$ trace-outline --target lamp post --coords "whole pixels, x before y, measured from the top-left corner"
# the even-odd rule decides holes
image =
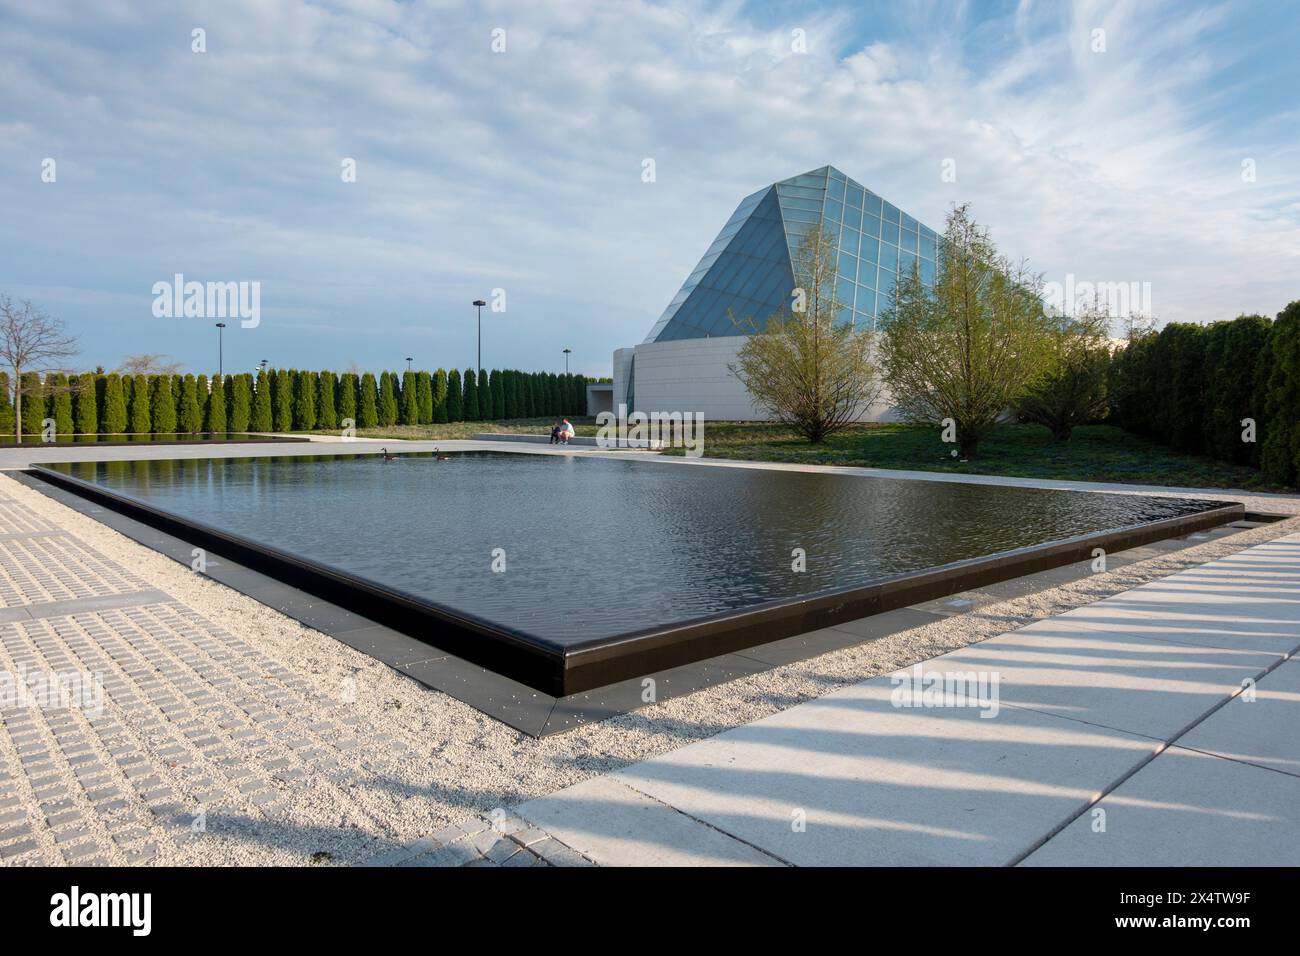
[[[563,349],[563,353],[565,356],[565,366],[566,376],[569,372],[569,356],[572,350],[568,348]]]
[[[406,361],[408,365],[408,372],[410,372],[412,368],[412,357],[406,357]]]
[[[482,368],[481,355],[481,308],[487,304],[485,300],[479,299],[475,299],[472,304],[477,308],[478,322],[478,348],[476,369],[475,370],[477,375],[478,370]]]
[[[223,331],[226,326],[225,323],[219,322],[214,325],[218,329],[219,339],[219,365],[218,378],[223,380]]]

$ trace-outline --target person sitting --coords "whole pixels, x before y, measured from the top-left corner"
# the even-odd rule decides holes
[[[559,438],[562,444],[566,444],[577,435],[573,425],[565,418],[559,428]]]

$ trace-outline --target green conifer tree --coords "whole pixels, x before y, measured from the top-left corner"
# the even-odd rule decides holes
[[[324,370],[316,374],[317,396],[316,408],[317,414],[316,428],[323,430],[335,430],[338,424],[335,404],[336,380],[334,371]]]
[[[150,377],[148,388],[150,400],[150,417],[154,434],[168,434],[177,432],[177,411],[172,384],[172,376],[168,374],[159,374]]]
[[[273,402],[271,375],[263,368],[257,374],[251,428],[256,432],[270,432],[274,430]]]
[[[376,390],[376,382],[373,373],[367,372],[362,375],[358,391],[358,405],[357,428],[374,428],[379,424],[378,405]]]
[[[448,421],[447,406],[448,385],[446,371],[440,368],[434,373],[431,382],[432,415],[431,421],[435,423],[444,423]]]
[[[394,372],[385,372],[381,374],[378,412],[380,425],[388,427],[397,423],[399,410],[396,392],[397,378]]]

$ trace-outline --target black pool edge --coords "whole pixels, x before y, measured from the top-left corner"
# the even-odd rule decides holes
[[[314,562],[158,509],[40,465],[24,470],[26,474],[120,513],[154,529],[176,537],[350,611],[556,697],[563,696],[563,655],[559,649],[471,618]]]
[[[565,687],[584,690],[703,658],[727,653],[929,601],[1014,578],[1092,559],[1097,548],[1108,554],[1246,519],[1245,507],[1237,502],[1205,511],[955,563],[935,569],[901,575],[869,585],[850,587],[675,626],[567,649]]]
[[[280,581],[557,698],[594,690],[611,684],[901,608],[1013,578],[1091,559],[1096,548],[1112,553],[1245,519],[1248,514],[1241,503],[1230,503],[1193,514],[1006,552],[856,587],[850,587],[638,633],[607,638],[564,648],[515,633],[230,533],[162,511],[77,478],[38,465],[26,470],[27,474]]]

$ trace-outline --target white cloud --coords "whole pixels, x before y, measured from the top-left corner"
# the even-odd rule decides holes
[[[147,13],[129,4],[4,3],[0,36],[0,140],[0,201],[9,212],[0,249],[0,285],[100,290],[100,302],[51,294],[46,305],[80,327],[90,362],[115,363],[123,335],[163,336],[170,351],[197,365],[208,357],[207,329],[160,327],[148,315],[150,283],[177,270],[201,278],[260,278],[269,289],[258,339],[228,338],[227,347],[318,367],[348,360],[393,365],[423,328],[441,350],[424,361],[463,366],[474,348],[469,299],[505,285],[511,305],[484,342],[493,363],[531,367],[573,346],[585,372],[606,371],[612,348],[639,341],[740,198],[766,183],[830,162],[936,228],[950,203],[970,199],[1005,251],[1054,276],[1152,281],[1161,318],[1208,321],[1246,310],[1273,313],[1297,293],[1295,119],[1237,115],[1230,97],[1269,76],[1238,69],[1248,53],[1216,39],[1236,22],[1232,7],[1152,3],[1024,3],[1004,20],[975,22],[973,5],[898,5],[885,14],[858,15],[852,6],[777,21],[741,5],[576,1],[552,5],[350,2],[181,4]],[[41,157],[59,160],[59,183],[39,183]],[[190,53],[189,30],[207,28],[209,53]],[[339,181],[341,158],[358,160],[358,183]],[[1090,30],[1107,30],[1107,53],[1089,51]],[[956,159],[958,183],[940,182],[941,160]],[[1241,182],[1240,161],[1258,162],[1259,182]],[[489,49],[493,28],[506,29],[507,52]],[[657,182],[641,183],[641,161],[655,159]],[[808,53],[790,50],[794,28],[806,31]],[[335,335],[305,336],[304,326],[334,329]]]

